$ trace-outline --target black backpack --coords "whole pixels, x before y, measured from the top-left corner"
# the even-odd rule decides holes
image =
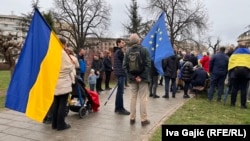
[[[141,74],[144,70],[145,69],[145,65],[144,61],[145,63],[142,53],[142,47],[140,46],[136,47],[132,47],[131,50],[130,48],[127,54],[127,62],[128,72],[133,75],[137,75]]]

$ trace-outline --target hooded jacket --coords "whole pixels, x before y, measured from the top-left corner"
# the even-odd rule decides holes
[[[172,78],[176,78],[177,76],[177,71],[179,67],[179,63],[178,59],[176,55],[173,55],[163,60],[162,67],[163,65],[164,76],[166,76]]]

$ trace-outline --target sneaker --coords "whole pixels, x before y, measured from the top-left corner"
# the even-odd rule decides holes
[[[57,129],[58,131],[68,129],[72,127],[68,124],[66,124],[63,128],[59,129]]]
[[[141,124],[143,126],[145,126],[151,123],[150,122],[149,120],[144,120],[146,121],[142,121]]]
[[[183,95],[183,98],[190,98],[190,96],[186,94],[187,95]]]
[[[52,122],[52,120],[44,120],[43,123],[46,124],[51,124]]]
[[[153,94],[150,94],[149,97],[153,97]]]
[[[247,109],[247,106],[245,105],[241,105],[241,109]]]
[[[221,102],[221,98],[219,98],[218,97],[217,102]]]
[[[169,96],[165,95],[161,97],[163,98],[167,98],[168,100]]]
[[[130,115],[130,112],[124,109],[125,110],[120,110],[115,113],[117,113],[121,115]]]
[[[130,123],[131,125],[135,124],[135,119],[130,119]]]
[[[154,95],[153,98],[159,98],[159,96],[158,95]]]

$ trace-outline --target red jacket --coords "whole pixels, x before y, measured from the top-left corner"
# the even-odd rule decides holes
[[[200,62],[204,70],[209,73],[209,67],[210,57],[206,55],[204,56],[200,59]]]

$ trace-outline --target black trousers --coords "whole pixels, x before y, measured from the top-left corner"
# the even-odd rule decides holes
[[[111,71],[105,71],[105,89],[110,88],[109,83],[110,81]]]
[[[66,114],[66,110],[65,112],[68,97],[69,93],[66,93],[66,94],[55,96],[54,97],[53,109],[54,108],[52,119],[52,128],[57,129],[63,129],[66,125],[65,118]]]
[[[188,95],[188,91],[191,81],[189,80],[184,80],[185,84],[183,90],[184,88],[184,95]]]
[[[101,88],[102,82],[102,76],[100,76],[97,80],[96,87],[96,91],[101,91],[103,89]]]
[[[233,89],[232,87],[231,101],[231,105],[235,105],[238,91],[240,90],[241,92],[241,106],[246,106],[247,96],[247,87],[248,79],[246,78],[232,78],[231,80],[232,84]]]

